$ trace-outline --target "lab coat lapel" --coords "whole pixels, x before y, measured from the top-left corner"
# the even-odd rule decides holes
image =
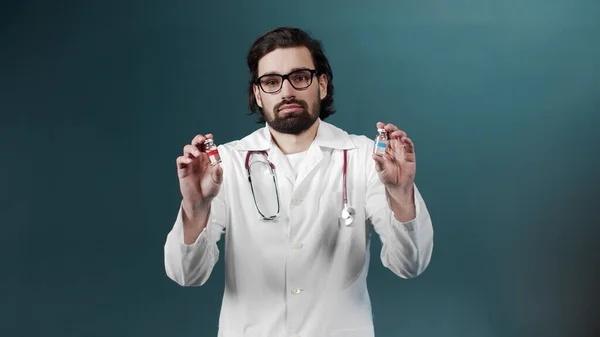
[[[346,150],[354,148],[354,145],[346,132],[327,123],[322,121],[319,118],[319,127],[315,139],[311,144],[304,162],[299,169],[295,184],[296,189],[318,166],[328,166],[331,159],[330,152],[334,149]]]
[[[275,171],[279,179],[281,174],[289,180],[290,184],[293,185],[296,179],[295,178],[292,170],[290,166],[289,162],[285,156],[277,146],[274,143],[269,150],[268,153],[269,160],[272,162],[275,167]]]
[[[321,147],[317,144],[313,142],[310,146],[308,150],[305,158],[303,162],[298,169],[298,174],[295,181],[294,188],[296,190],[310,173],[320,164],[324,157]]]
[[[267,124],[262,128],[247,136],[237,143],[236,149],[242,151],[267,151],[269,160],[275,165],[275,170],[278,177],[285,177],[295,189],[320,165],[325,158],[327,161],[326,166],[330,158],[326,152],[332,149],[353,149],[354,145],[346,132],[331,125],[319,119],[319,126],[315,140],[311,143],[304,161],[296,170],[292,170],[288,160],[278,147],[273,141]],[[297,177],[293,174],[297,171]]]
[[[268,159],[275,167],[275,173],[279,181],[283,177],[289,180],[291,186],[294,184],[295,178],[287,159],[278,147],[273,141],[267,123],[264,128],[259,129],[242,139],[237,143],[235,148],[240,151],[266,151]]]

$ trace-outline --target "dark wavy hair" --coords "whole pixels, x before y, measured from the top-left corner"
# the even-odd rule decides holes
[[[333,74],[329,62],[325,55],[320,41],[312,38],[307,33],[300,29],[291,27],[278,27],[267,32],[258,38],[251,47],[247,56],[247,63],[250,73],[248,95],[248,105],[251,113],[256,113],[259,118],[258,123],[264,123],[265,121],[262,109],[258,105],[254,94],[253,87],[258,76],[258,65],[259,61],[262,57],[278,48],[305,47],[309,50],[316,68],[317,76],[325,74],[328,80],[327,91],[327,96],[322,98],[319,116],[322,120],[335,113],[333,93],[334,95]]]

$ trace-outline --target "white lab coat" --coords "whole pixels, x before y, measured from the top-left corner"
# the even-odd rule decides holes
[[[374,141],[364,136],[351,135],[320,119],[317,134],[294,178],[287,159],[272,141],[266,125],[243,139],[219,146],[225,180],[218,195],[213,201],[208,225],[192,245],[184,245],[180,207],[173,229],[168,234],[164,248],[165,265],[167,276],[182,286],[201,286],[207,281],[219,256],[217,241],[224,235],[225,288],[219,322],[219,337],[253,336],[258,337],[285,336],[318,337],[326,336],[367,337],[374,335],[371,307],[366,281],[369,262],[369,246],[371,222],[382,242],[381,259],[383,265],[402,278],[416,277],[428,267],[433,247],[433,229],[429,214],[423,199],[415,185],[416,218],[406,223],[397,222],[390,208],[384,186],[378,178],[371,155]],[[266,150],[270,161],[275,165],[281,203],[280,217],[273,221],[263,221],[254,204],[245,166],[246,153],[250,150]],[[338,223],[343,203],[342,194],[343,148],[348,150],[347,186],[349,202],[356,212],[354,223],[348,227]]]

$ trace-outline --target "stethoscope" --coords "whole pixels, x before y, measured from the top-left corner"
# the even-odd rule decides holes
[[[279,215],[279,199],[277,182],[274,170],[275,170],[275,166],[268,159],[268,155],[266,151],[248,151],[246,156],[245,165],[251,187],[256,208],[263,218],[265,220],[273,220]],[[250,156],[254,153],[260,153],[264,155],[269,165],[271,174],[274,180],[277,196],[278,209],[276,214],[268,217],[263,214],[258,207],[258,206],[253,188],[250,171]],[[353,208],[349,206],[347,192],[347,183],[346,178],[347,174],[347,150],[343,150],[344,157],[343,170],[343,208],[341,212],[341,218],[346,226],[350,226],[354,220],[355,212]]]

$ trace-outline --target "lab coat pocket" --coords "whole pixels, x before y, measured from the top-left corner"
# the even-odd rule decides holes
[[[321,217],[323,217],[325,223],[337,222],[340,217],[343,207],[343,195],[342,191],[332,191],[324,193],[320,198],[319,203],[319,213]]]
[[[325,237],[330,241],[334,241],[338,244],[345,242],[344,235],[345,234],[340,231],[345,229],[343,225],[344,221],[341,217],[343,206],[343,195],[341,191],[331,191],[322,195],[319,201],[320,208],[319,212],[320,224],[322,224],[320,230],[320,235]]]
[[[337,191],[330,191],[321,197],[320,204],[327,209],[320,211],[324,219],[319,242],[318,243],[320,247],[325,247],[328,256],[332,259],[337,259],[343,262],[334,273],[337,277],[341,288],[345,288],[351,286],[361,275],[365,264],[367,245],[365,234],[365,229],[364,220],[361,221],[361,210],[355,211],[354,220],[349,224],[342,218],[343,202],[343,194],[341,188]],[[349,203],[349,207],[357,208]]]
[[[343,205],[341,192],[329,191],[320,196],[317,200],[318,204],[318,212],[316,216],[315,223],[318,226],[312,226],[311,233],[309,237],[310,241],[313,241],[316,247],[321,247],[328,258],[332,258],[344,242],[340,236],[340,230],[339,219]]]
[[[369,327],[363,327],[365,328],[346,329],[342,329],[334,330],[330,332],[329,337],[372,337],[374,336],[374,332],[373,328]]]

